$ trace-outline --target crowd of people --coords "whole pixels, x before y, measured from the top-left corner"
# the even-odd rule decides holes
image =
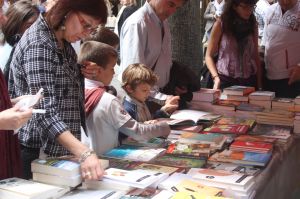
[[[104,172],[99,161],[98,156],[122,143],[128,137],[137,140],[147,140],[154,137],[166,137],[170,132],[170,127],[166,123],[155,118],[168,117],[180,107],[184,95],[198,88],[191,74],[177,74],[178,82],[173,84],[172,92],[165,92],[172,78],[175,65],[172,59],[171,42],[171,34],[168,22],[168,18],[189,1],[187,0],[148,0],[139,10],[134,1],[121,2],[123,6],[119,14],[115,32],[104,27],[108,15],[107,2],[103,0],[52,0],[42,1],[21,0],[13,2],[0,1],[1,10],[0,21],[2,34],[0,82],[0,160],[3,166],[0,172],[0,179],[16,176],[31,179],[31,161],[38,158],[70,156],[77,158],[81,165],[81,174],[84,179],[95,180],[100,179]],[[257,0],[216,0],[209,4],[205,17],[208,21],[205,38],[208,42],[205,60],[214,83],[213,88],[218,89],[233,85],[246,85],[275,91],[278,97],[294,97],[300,93],[300,55],[300,3],[296,0],[280,0],[263,11],[263,23],[259,24],[255,12]],[[43,87],[43,98],[33,107],[22,109],[18,106],[18,101],[30,98],[38,92]],[[265,69],[259,61],[259,46],[265,46]],[[81,41],[81,46],[78,55],[70,43]],[[115,77],[117,81],[116,90],[109,85]],[[34,108],[46,110],[46,113],[36,113]],[[180,81],[181,76],[189,77],[188,81]],[[117,76],[114,67],[119,67]],[[120,98],[119,92],[123,92],[124,96]],[[2,52],[6,52],[6,56],[2,56]],[[155,103],[159,109],[153,108]]]

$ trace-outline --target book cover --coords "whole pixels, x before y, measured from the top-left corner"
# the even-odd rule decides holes
[[[254,104],[246,103],[242,103],[236,107],[236,110],[247,111],[260,112],[264,110],[265,108],[262,106]]]
[[[161,178],[166,176],[168,174],[166,174],[159,172],[147,170],[131,170],[129,171],[120,169],[112,168],[108,168],[110,169],[106,169],[103,178],[104,178],[125,183],[131,186],[139,188],[145,188],[157,181]]]
[[[188,126],[181,125],[179,126],[174,126],[170,128],[173,130],[178,130],[185,131],[189,132],[198,133],[202,130],[203,130],[203,126],[202,125]]]
[[[255,119],[251,119],[238,117],[223,117],[219,120],[218,120],[216,124],[226,125],[227,124],[236,124],[245,125],[249,125],[250,129],[251,128],[255,125]]]
[[[190,198],[195,199],[229,199],[231,198],[227,198],[218,196],[209,196],[204,194],[194,193],[180,192],[176,192],[174,196],[170,198],[173,199],[192,199]]]
[[[237,137],[236,136],[235,141],[245,141],[256,142],[260,142],[275,143],[276,139],[277,138],[270,138],[257,135],[241,135]]]
[[[234,85],[236,86],[231,86],[223,89],[223,94],[228,95],[238,95],[243,96],[251,93],[255,91],[255,88],[254,87],[242,86]]]
[[[273,148],[273,144],[261,142],[242,141],[235,141],[231,144],[230,149],[230,150],[245,151],[261,153],[266,153],[271,152]]]
[[[148,187],[144,189],[136,188],[130,191],[124,196],[123,196],[119,199],[149,199],[153,197],[158,194],[161,190],[159,190],[155,188]]]
[[[162,148],[155,148],[143,147],[127,145],[121,145],[121,146],[110,150],[103,154],[104,157],[122,159],[137,161],[140,161],[147,162],[151,160],[161,154],[165,152],[166,149]]]
[[[210,144],[192,144],[176,142],[169,145],[166,152],[167,154],[172,155],[183,157],[187,157],[202,158],[207,159],[210,153]]]
[[[225,150],[221,152],[218,152],[209,157],[209,161],[213,161],[226,162],[241,164],[246,165],[260,166],[264,166],[268,163],[271,158],[272,154],[270,153],[259,153],[249,152],[237,151]]]
[[[238,134],[238,135],[242,134],[246,134],[247,133],[249,129],[249,125],[231,124],[215,124],[210,127],[206,128],[205,128],[203,132],[220,133]]]
[[[206,164],[206,168],[218,170],[224,170],[229,171],[233,173],[239,173],[248,175],[255,176],[261,171],[261,169],[257,167],[246,165],[239,165],[231,163],[213,162]],[[193,167],[188,173],[189,174],[193,171]]]
[[[191,158],[183,157],[179,157],[167,155],[163,155],[163,156],[157,158],[152,161],[151,162],[151,163],[161,165],[172,166],[176,165],[176,167],[185,168],[193,168],[191,167],[198,168],[203,167],[206,162],[206,160],[200,159]]]
[[[51,185],[49,185],[37,182],[22,179],[18,178],[9,178],[0,181],[0,198],[11,199],[49,199],[58,198],[64,194],[69,191],[69,189]]]
[[[193,193],[203,194],[207,196],[221,196],[223,191],[222,189],[206,186],[194,180],[186,179],[185,179],[180,182],[172,187],[171,189],[176,192],[184,192],[192,194]]]
[[[272,125],[264,124],[257,124],[249,134],[254,135],[260,135],[264,137],[282,139],[287,139],[291,136],[291,132],[292,128],[291,127],[283,126]]]
[[[169,166],[165,166],[156,164],[142,163],[133,168],[136,169],[149,170],[159,172],[166,173],[170,175],[175,172],[181,172],[185,171],[181,168],[175,166],[177,165]]]
[[[165,141],[167,140],[162,138],[156,137],[152,138],[146,141],[137,141],[129,137],[127,138],[126,139],[122,141],[122,144],[128,145],[141,146],[149,147],[153,148],[157,148],[164,147],[168,145],[168,142]]]
[[[181,134],[179,140],[178,138],[178,142],[183,143],[188,143],[209,144],[214,145],[212,144],[217,144],[222,143],[223,140],[227,138],[223,135],[219,134],[207,133],[208,134],[193,133],[189,132],[185,132]]]

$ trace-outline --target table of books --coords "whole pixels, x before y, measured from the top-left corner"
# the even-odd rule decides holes
[[[293,138],[285,145],[280,146],[276,145],[273,152],[273,156],[267,167],[263,169],[261,173],[256,177],[256,194],[255,199],[293,199],[300,198],[300,194],[296,193],[300,191],[300,171],[299,173],[300,165],[300,157],[299,159],[300,151],[300,138],[293,135]]]

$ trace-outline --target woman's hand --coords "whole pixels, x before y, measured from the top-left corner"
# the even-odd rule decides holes
[[[101,179],[104,174],[104,171],[101,165],[100,161],[96,155],[94,154],[93,154],[89,156],[81,163],[81,171],[82,177],[83,179],[92,180],[97,180]]]

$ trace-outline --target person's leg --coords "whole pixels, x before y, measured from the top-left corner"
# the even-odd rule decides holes
[[[32,161],[39,158],[39,155],[40,149],[32,148],[25,147],[21,145],[21,158],[23,165],[23,178],[26,179],[32,179],[31,164]]]

